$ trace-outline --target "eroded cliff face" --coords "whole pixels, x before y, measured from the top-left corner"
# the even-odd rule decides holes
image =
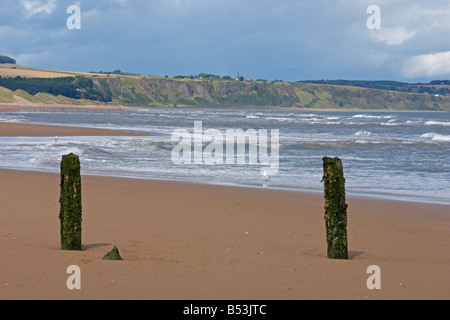
[[[95,87],[106,95],[110,94],[113,101],[119,103],[149,106],[175,106],[210,107],[271,107],[329,109],[356,109],[431,110],[450,110],[450,98],[423,95],[353,87],[299,83],[271,82],[214,81],[207,80],[177,79],[150,77],[104,77],[93,79]]]

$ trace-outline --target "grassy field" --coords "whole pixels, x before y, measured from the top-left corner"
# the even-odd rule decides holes
[[[16,77],[18,76],[26,78],[57,78],[71,76],[77,76],[81,75],[86,76],[91,76],[94,74],[87,73],[66,71],[50,70],[42,70],[23,66],[11,64],[0,64],[0,76],[5,77]],[[106,76],[104,75],[98,74],[97,76]]]

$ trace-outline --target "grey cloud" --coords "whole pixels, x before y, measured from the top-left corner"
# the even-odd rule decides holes
[[[67,16],[66,9],[74,0],[59,0],[53,8],[51,0],[30,0],[29,12],[37,12],[29,17],[21,1],[2,0],[8,5],[0,7],[0,51],[20,58],[19,63],[29,63],[36,67],[55,69],[67,69],[83,71],[117,69],[160,75],[192,74],[204,72],[234,75],[238,70],[247,77],[290,80],[333,78],[410,80],[400,66],[416,56],[450,51],[448,36],[450,29],[450,4],[446,1],[423,2],[418,0],[378,1],[382,16],[382,28],[380,32],[366,29],[367,8],[373,1],[324,0],[320,1],[268,0],[152,0],[111,0],[79,1],[82,12],[82,30],[71,31],[65,28]],[[417,78],[428,77],[429,73],[414,73]]]

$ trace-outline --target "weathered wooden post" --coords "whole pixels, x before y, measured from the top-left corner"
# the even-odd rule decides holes
[[[337,259],[348,259],[347,238],[347,205],[345,202],[345,181],[343,172],[342,161],[338,158],[323,157],[323,166],[324,174],[323,179],[324,183],[325,213],[327,245],[327,252],[328,258]]]
[[[72,153],[62,157],[61,166],[60,216],[61,250],[82,250],[81,237],[82,208],[81,195],[81,183],[80,164],[79,157]]]

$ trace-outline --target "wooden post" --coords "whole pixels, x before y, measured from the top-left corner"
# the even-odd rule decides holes
[[[82,208],[81,195],[81,183],[80,164],[79,157],[71,153],[62,157],[61,166],[61,176],[60,211],[59,219],[60,217],[61,249],[64,250],[82,250],[81,237]]]
[[[328,258],[337,259],[348,259],[347,238],[347,205],[345,202],[345,179],[344,179],[342,163],[339,158],[331,158],[325,157],[323,160],[323,166],[324,174],[323,178],[324,184],[325,212],[327,247],[327,252]]]

